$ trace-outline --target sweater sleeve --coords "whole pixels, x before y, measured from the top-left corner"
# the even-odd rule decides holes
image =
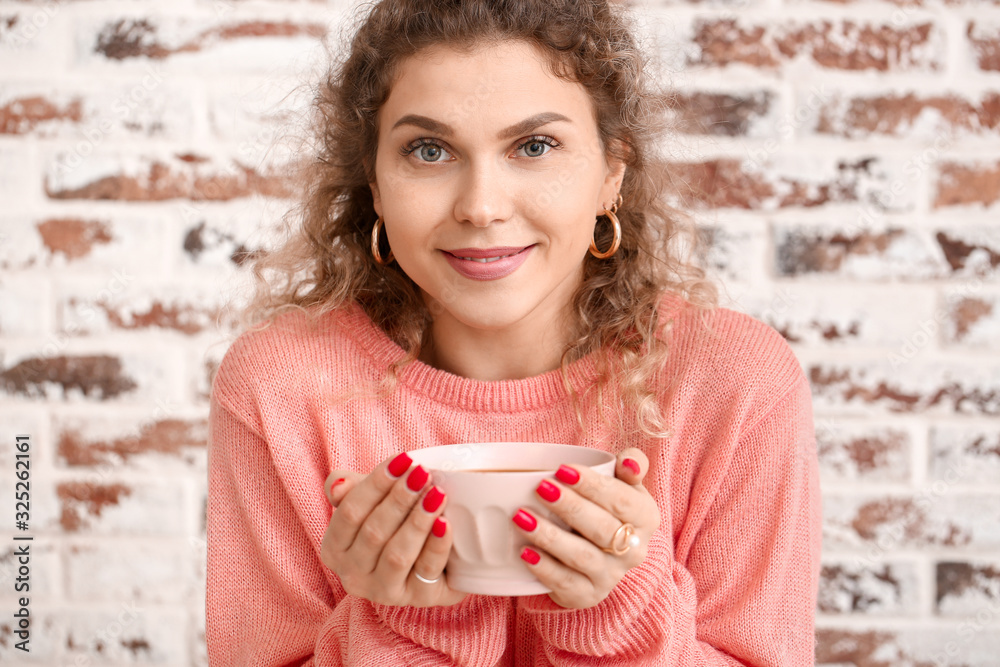
[[[607,599],[590,609],[570,610],[559,608],[546,595],[522,599],[520,609],[530,617],[542,641],[535,649],[535,665],[665,665],[676,666],[703,665],[792,666],[814,664],[814,613],[818,583],[821,520],[818,476],[809,385],[803,374],[765,416],[742,432],[714,497],[692,499],[692,504],[711,503],[683,564],[674,560],[674,545],[664,524],[651,539],[645,562],[629,571]]]
[[[304,517],[295,501],[300,480],[286,480],[280,474],[256,409],[221,395],[247,396],[249,386],[220,392],[221,380],[213,389],[210,411],[209,487],[207,522],[206,642],[212,667],[247,666],[268,667],[308,665],[315,667],[408,665],[434,667],[458,664],[480,667],[492,667],[500,663],[505,652],[511,605],[509,599],[470,596],[457,606],[420,609],[381,606],[344,593],[335,575],[322,564],[317,546],[331,514],[329,506],[322,517]],[[225,363],[218,373],[230,372]]]

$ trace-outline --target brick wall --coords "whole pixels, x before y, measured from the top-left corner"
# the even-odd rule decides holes
[[[817,618],[817,662],[822,665],[995,665],[1000,645],[1000,229],[1000,1],[694,0],[635,3],[677,91],[675,115],[681,133],[669,147],[680,187],[714,245],[704,260],[726,285],[728,302],[770,323],[791,342],[813,384],[825,511],[824,563]],[[32,434],[32,653],[14,652],[14,517],[5,515],[0,555],[0,660],[37,665],[204,665],[204,525],[207,400],[211,374],[228,345],[227,304],[241,299],[246,259],[265,244],[294,193],[282,167],[297,146],[296,132],[326,29],[352,8],[350,2],[213,0],[44,2],[0,0],[0,445],[2,511],[13,513],[15,434]]]

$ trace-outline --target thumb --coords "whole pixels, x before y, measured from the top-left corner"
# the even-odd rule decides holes
[[[324,493],[333,507],[337,506],[354,486],[361,475],[347,470],[334,470],[327,477],[324,484]]]
[[[649,461],[645,454],[638,448],[628,448],[619,453],[617,457],[615,476],[625,482],[632,485],[640,485],[649,468]]]

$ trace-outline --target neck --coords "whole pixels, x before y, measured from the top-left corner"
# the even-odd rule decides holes
[[[418,358],[425,364],[467,378],[486,381],[520,379],[536,376],[557,369],[561,366],[563,352],[570,339],[568,333],[574,329],[563,322],[554,322],[544,327],[518,327],[497,331],[486,331],[470,329],[450,319],[437,318],[423,337],[425,341]],[[576,360],[574,354],[569,361]]]

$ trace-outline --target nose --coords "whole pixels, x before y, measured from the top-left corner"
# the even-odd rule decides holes
[[[459,181],[454,213],[458,221],[470,223],[477,227],[483,227],[509,219],[512,209],[510,192],[512,184],[507,182],[501,166],[486,160],[470,162]]]

